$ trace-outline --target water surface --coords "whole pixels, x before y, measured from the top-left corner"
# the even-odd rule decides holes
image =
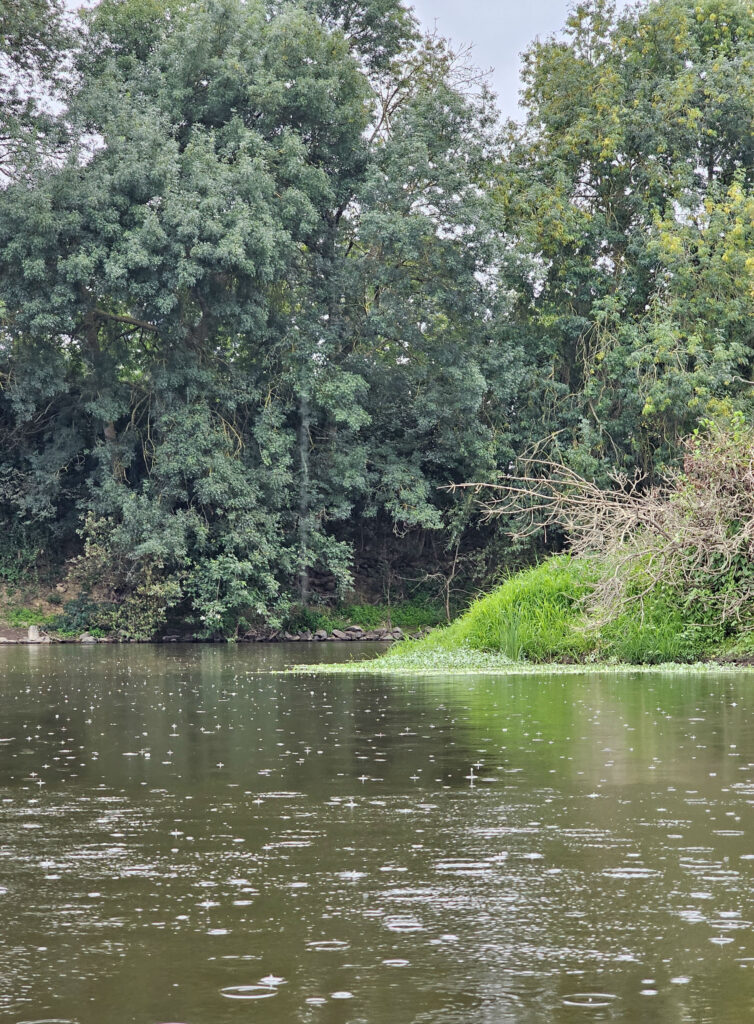
[[[370,656],[375,646],[298,645],[283,646],[11,647],[0,651],[0,1021],[87,1024],[291,1024],[509,1024],[598,1020],[731,1024],[754,1019],[754,700],[751,675],[671,675],[405,679],[361,676],[294,677],[278,671],[295,659]]]

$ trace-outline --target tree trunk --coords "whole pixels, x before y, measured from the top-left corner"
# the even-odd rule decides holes
[[[299,507],[298,530],[299,556],[299,599],[302,606],[306,606],[309,600],[309,554],[310,476],[309,466],[310,424],[310,410],[308,396],[302,393],[299,397],[299,434],[298,438],[299,448]]]

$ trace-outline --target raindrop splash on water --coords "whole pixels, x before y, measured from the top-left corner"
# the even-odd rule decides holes
[[[222,996],[228,999],[241,1000],[254,1000],[270,998],[277,995],[277,988],[272,986],[260,984],[246,985],[231,986],[220,990]]]

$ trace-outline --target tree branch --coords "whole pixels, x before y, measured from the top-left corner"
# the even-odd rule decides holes
[[[94,308],[90,313],[101,318],[110,320],[132,326],[136,328],[157,332],[158,328],[153,324],[127,316],[110,313],[98,308]]]

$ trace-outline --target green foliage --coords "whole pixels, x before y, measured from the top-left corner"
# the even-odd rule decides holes
[[[599,639],[599,655],[605,659],[632,664],[660,664],[672,662],[694,662],[709,656],[710,651],[716,649],[709,644],[711,637],[688,621],[673,599],[678,595],[659,594],[650,596],[644,602],[643,607],[634,606],[601,629]]]
[[[504,655],[510,661],[530,660],[534,662],[576,658],[585,655],[594,645],[594,640],[581,627],[584,598],[590,593],[596,579],[596,570],[589,562],[562,556],[515,574],[492,593],[477,600],[462,616],[447,627],[418,642],[426,652],[464,648]]]
[[[120,639],[153,640],[166,623],[166,613],[176,596],[175,588],[171,589],[162,581],[151,579],[147,572],[136,588],[117,601],[96,599],[85,589],[75,599],[64,602],[62,612],[46,617],[46,625],[61,636],[77,637],[85,631],[96,637],[112,636]]]
[[[408,632],[430,627],[435,627],[445,622],[445,609],[441,603],[424,598],[414,598],[397,602],[388,609],[390,616],[385,616],[385,606],[382,607],[383,621],[389,620],[392,624]]]
[[[520,277],[517,318],[537,384],[528,388],[528,408],[542,423],[540,436],[553,431],[560,455],[581,472],[606,480],[612,468],[638,468],[650,475],[677,456],[677,439],[692,430],[701,417],[734,407],[752,411],[750,380],[754,366],[750,205],[754,180],[754,140],[749,113],[754,102],[754,25],[749,4],[735,0],[662,0],[629,8],[619,15],[607,0],[590,0],[573,8],[563,37],[535,43],[524,58],[524,103],[529,123],[512,133],[508,160],[500,169],[506,211],[522,243],[517,254]]]
[[[637,604],[642,612],[642,623],[651,632],[659,622],[676,620],[675,639],[670,628],[668,634],[680,651],[695,657],[707,650],[720,650],[730,638],[749,629],[754,619],[754,568],[752,564],[754,513],[754,427],[738,412],[723,422],[707,422],[682,444],[684,470],[671,476],[663,490],[647,492],[641,499],[642,524],[618,536],[605,528],[604,556],[617,559],[611,588],[599,588],[607,599],[603,603],[611,618]]]
[[[477,601],[462,620],[464,624],[459,631],[459,640],[477,649],[502,652],[512,660],[527,660],[538,661],[572,657],[584,653],[588,646],[587,638],[572,627],[579,616],[581,603],[593,583],[593,571],[589,563],[560,557],[513,575],[491,595]]]
[[[107,632],[107,624],[112,613],[112,608],[94,600],[86,593],[82,593],[73,600],[64,602],[62,612],[49,620],[48,624],[51,629],[62,636],[77,637],[87,631],[94,636],[105,636]]]
[[[591,479],[606,482],[613,470],[640,468],[648,480],[679,458],[678,439],[708,417],[754,412],[754,234],[754,21],[744,0],[659,0],[617,13],[607,0],[590,0],[573,8],[562,37],[534,43],[524,60],[524,125],[501,127],[490,94],[445,40],[421,37],[413,14],[398,0],[101,0],[67,23],[59,0],[13,1],[0,10],[0,176],[0,517],[15,541],[0,554],[0,579],[20,582],[44,551],[83,556],[75,571],[108,612],[106,627],[140,639],[158,633],[172,616],[189,623],[197,636],[234,635],[248,623],[281,623],[291,603],[316,604],[313,580],[327,575],[343,599],[372,545],[370,569],[389,589],[408,556],[449,596],[489,580],[525,553],[503,540],[506,522],[476,522],[471,493],[446,490],[448,484],[502,479],[521,452],[537,442]],[[563,642],[567,597],[542,585],[542,598],[478,613],[483,642],[535,657]],[[394,608],[391,621],[410,631],[434,617]],[[45,114],[27,86],[33,79],[58,99]],[[573,635],[560,653],[576,657],[587,641]],[[533,621],[550,637],[538,649]],[[369,627],[368,611],[347,612]]]
[[[670,663],[695,663],[727,652],[727,631],[714,622],[697,622],[693,608],[684,605],[681,595],[660,586],[626,608],[620,615],[598,626],[587,615],[588,600],[600,578],[610,571],[609,563],[560,556],[512,576],[501,587],[475,602],[470,609],[450,626],[418,641],[397,645],[383,658],[388,668],[393,660],[403,670],[426,668],[435,657],[449,671],[495,669],[494,656],[508,663],[576,662],[589,665],[605,662],[630,665],[664,665]],[[476,651],[494,658],[488,662],[476,659]]]
[[[9,518],[39,525],[49,546],[85,545],[78,571],[84,585],[120,610],[112,625],[141,638],[163,627],[168,612],[185,616],[200,637],[234,634],[247,621],[277,622],[294,595],[307,604],[311,570],[328,572],[342,594],[352,585],[354,545],[366,520],[382,538],[417,530],[439,531],[456,501],[438,486],[493,469],[497,431],[482,407],[497,368],[489,353],[499,292],[486,271],[501,247],[493,198],[482,189],[499,148],[490,98],[460,77],[447,44],[419,38],[413,16],[396,0],[286,2],[104,0],[86,12],[58,121],[71,134],[65,155],[44,161],[0,194],[0,479]]]
[[[16,180],[43,154],[52,150],[58,131],[53,118],[46,114],[44,108],[64,75],[61,55],[73,41],[64,16],[65,4],[62,0],[5,0],[0,6],[0,188],[5,182]]]
[[[3,610],[2,615],[9,626],[21,628],[33,625],[42,626],[49,626],[55,621],[55,617],[47,614],[37,609],[21,606],[17,607],[10,607]]]
[[[750,649],[754,620],[754,428],[737,412],[726,423],[707,423],[684,443],[684,471],[673,474],[664,487],[612,494],[587,485],[574,497],[564,497],[563,520],[582,547],[576,556],[560,556],[510,577],[497,590],[479,600],[447,629],[421,641],[420,651],[470,649],[501,653],[512,661],[603,660],[634,664],[688,663]]]
[[[11,585],[17,585],[23,582],[30,582],[36,577],[39,560],[43,552],[43,536],[39,530],[29,530],[25,524],[11,521],[5,530],[3,543],[0,547],[0,580]]]

